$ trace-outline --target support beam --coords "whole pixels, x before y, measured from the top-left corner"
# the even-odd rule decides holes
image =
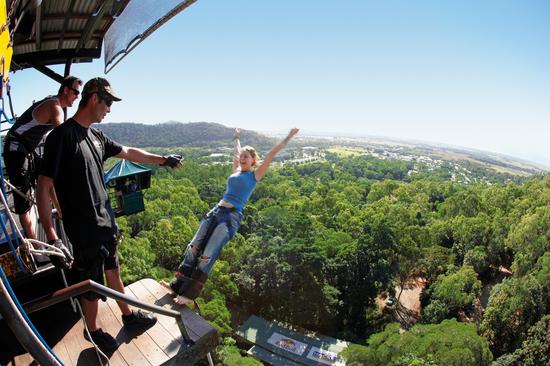
[[[43,65],[33,65],[33,68],[60,83],[62,82],[63,78],[64,77],[57,73]]]
[[[70,59],[68,59],[65,64],[64,75],[64,77],[66,77],[70,75],[71,66],[72,64],[72,60]],[[63,109],[64,117],[64,121],[68,120],[67,119],[67,107],[64,107]]]

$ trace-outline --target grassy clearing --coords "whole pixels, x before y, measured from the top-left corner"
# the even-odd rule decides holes
[[[327,151],[331,153],[334,153],[340,156],[346,157],[347,156],[358,156],[370,154],[368,150],[363,148],[349,147],[337,146],[333,146],[335,147],[328,148]]]

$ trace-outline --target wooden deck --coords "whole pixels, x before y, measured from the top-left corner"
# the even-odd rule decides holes
[[[120,344],[119,348],[110,356],[109,361],[111,366],[134,365],[144,366],[151,365],[191,365],[198,359],[202,358],[217,345],[218,339],[217,331],[207,322],[185,306],[180,306],[173,303],[172,298],[165,289],[152,279],[144,279],[126,287],[126,294],[135,296],[137,299],[182,312],[185,326],[190,337],[194,341],[193,346],[185,343],[175,319],[164,315],[157,315],[158,321],[155,325],[144,332],[131,332],[122,326],[121,312],[114,300],[109,299],[105,302],[100,301],[98,321],[100,327],[115,337]],[[62,362],[66,365],[99,365],[97,356],[91,343],[85,340],[83,336],[83,322],[74,316],[63,316],[59,313],[59,325],[55,322],[45,326],[46,331],[37,327]],[[11,359],[8,366],[31,365],[37,365],[29,354],[20,354]],[[73,319],[68,326],[62,326],[65,317]],[[49,331],[53,334],[50,338],[44,333]],[[58,334],[61,330],[62,334],[55,336],[56,330]]]

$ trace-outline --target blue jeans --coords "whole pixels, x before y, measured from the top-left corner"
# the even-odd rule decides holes
[[[242,213],[234,209],[229,209],[222,206],[216,205],[202,220],[195,235],[188,245],[182,262],[177,271],[189,278],[195,269],[207,275],[220,255],[223,248],[227,243],[236,233],[240,225],[242,217]]]

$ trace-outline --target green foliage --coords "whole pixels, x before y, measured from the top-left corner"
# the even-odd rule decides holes
[[[418,262],[418,268],[424,272],[429,282],[435,282],[438,276],[444,273],[454,264],[456,256],[453,254],[451,249],[443,246],[434,245],[422,248],[422,255]]]
[[[409,331],[401,333],[398,324],[389,324],[383,332],[375,334],[368,338],[368,347],[355,345],[348,348],[343,354],[347,365],[391,365],[402,364],[407,360],[419,365],[488,365],[493,358],[485,340],[477,334],[475,326],[471,324],[464,324],[453,319],[444,321],[439,324],[421,325],[416,325]]]
[[[220,364],[224,366],[262,366],[263,364],[251,357],[242,356],[242,352],[237,347],[234,340],[231,338],[225,338],[222,346],[217,349],[216,359],[219,360]]]
[[[492,289],[488,306],[485,311],[483,320],[480,329],[483,335],[488,339],[495,354],[499,355],[512,352],[526,339],[528,328],[535,323],[550,310],[548,294],[534,276],[529,275],[524,278],[513,278],[505,280]]]
[[[151,247],[149,240],[145,238],[125,238],[119,248],[119,254],[121,273],[121,277],[124,283],[129,284],[143,278],[151,277],[155,278],[157,275],[154,265],[156,256]]]
[[[226,298],[235,299],[238,297],[239,290],[236,284],[231,277],[230,265],[225,261],[219,258],[209,275],[209,278],[201,295],[206,301],[210,301],[221,294]]]
[[[488,257],[487,252],[484,246],[477,246],[467,251],[464,258],[464,264],[467,265],[472,266],[477,274],[483,274],[488,270],[489,266]]]
[[[515,251],[514,263],[512,269],[517,275],[522,276],[528,272],[542,255],[550,250],[550,206],[538,207],[533,213],[527,213],[522,217],[520,222],[513,227],[506,241],[507,246]]]
[[[432,288],[432,299],[439,301],[438,305],[434,305],[430,310],[436,315],[441,315],[441,309],[442,305],[446,306],[451,314],[454,314],[460,310],[472,305],[473,301],[479,296],[481,289],[481,283],[477,278],[477,274],[471,266],[464,266],[454,273],[447,275],[440,275]]]
[[[229,336],[232,332],[230,320],[231,320],[231,315],[226,305],[224,296],[219,293],[217,293],[215,297],[209,301],[205,303],[204,299],[199,299],[198,302],[201,308],[201,312],[203,317],[207,320],[219,331],[222,336]]]
[[[506,354],[501,356],[497,359],[491,363],[491,366],[517,366],[518,356],[517,356],[513,354]]]
[[[520,349],[516,350],[515,354],[524,366],[544,366],[550,364],[550,315],[546,315],[528,330],[528,335]]]
[[[376,340],[377,333],[388,321],[391,311],[381,311],[374,305],[377,295],[403,285],[412,277],[425,277],[427,284],[423,299],[423,320],[444,328],[455,329],[455,324],[440,321],[468,308],[480,295],[481,281],[492,281],[500,267],[511,268],[514,278],[494,287],[481,327],[496,355],[511,354],[528,338],[528,330],[548,312],[550,274],[550,225],[550,176],[533,178],[520,184],[466,185],[448,182],[443,169],[429,173],[409,173],[416,168],[413,163],[362,156],[341,157],[328,153],[326,160],[271,169],[255,190],[246,208],[239,233],[228,243],[210,275],[202,296],[209,317],[224,334],[231,334],[229,308],[285,322],[294,326],[358,342]],[[211,164],[213,149],[181,148],[185,156],[183,168],[175,170],[155,167],[151,188],[145,192],[146,211],[117,220],[126,237],[120,249],[123,278],[127,283],[145,277],[160,278],[175,270],[202,217],[221,198],[231,168],[229,164]],[[412,348],[391,362],[448,365],[460,356],[467,360],[476,359],[477,353],[458,347],[444,357],[433,358]],[[221,144],[213,137],[205,145],[229,148],[229,138]],[[381,332],[380,337],[400,339],[400,334]],[[158,147],[159,152],[175,151],[173,147]],[[380,348],[381,355],[394,349],[385,346]],[[221,128],[218,135],[224,138],[227,131]],[[207,134],[216,135],[215,128]]]
[[[326,279],[323,275],[323,258],[318,248],[309,245],[298,239],[285,243],[279,237],[264,243],[246,259],[236,277],[242,296],[242,302],[250,313],[256,313],[267,318],[276,319],[307,328],[325,328],[330,326],[331,315],[337,303],[338,292],[327,283]]]
[[[428,323],[439,323],[448,317],[450,312],[449,308],[446,303],[441,300],[435,299],[428,304],[423,310],[423,320]]]
[[[439,366],[433,360],[433,356],[429,355],[425,358],[420,357],[414,354],[408,354],[398,358],[395,362],[393,366]]]
[[[192,231],[185,221],[182,217],[176,217],[172,220],[168,219],[163,219],[159,220],[152,230],[147,233],[147,237],[151,243],[152,248],[157,254],[157,260],[159,265],[166,268],[176,268],[180,262],[187,242],[192,238]]]
[[[548,296],[550,285],[549,277],[550,269],[550,253],[545,253],[538,261],[536,265],[528,275],[521,278],[511,278],[493,288],[481,327],[481,330],[491,343],[495,353],[500,354],[511,353],[522,344],[522,349],[531,350],[536,354],[537,345],[539,334],[543,335],[542,342],[548,344],[548,332],[544,333],[548,323],[547,315],[550,310],[550,300]],[[516,355],[526,356],[528,352],[517,350]]]

